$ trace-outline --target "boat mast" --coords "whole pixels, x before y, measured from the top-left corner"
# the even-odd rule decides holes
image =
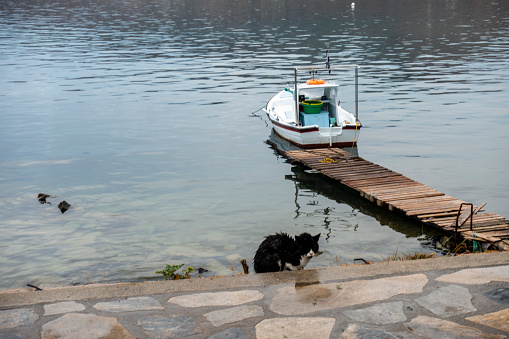
[[[295,122],[298,127],[299,123],[299,107],[297,85],[297,68],[295,68],[294,71],[295,82],[294,91],[295,112]]]

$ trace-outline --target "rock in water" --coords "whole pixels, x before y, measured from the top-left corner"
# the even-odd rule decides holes
[[[58,205],[58,207],[63,214],[65,212],[72,206],[64,200],[65,201],[60,202]]]
[[[51,197],[52,196],[43,193],[39,193],[38,195],[38,199],[41,204],[45,204],[46,203],[50,204],[50,202],[47,202],[46,199]]]

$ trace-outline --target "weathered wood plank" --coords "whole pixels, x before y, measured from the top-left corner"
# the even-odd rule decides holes
[[[399,201],[392,203],[399,208],[410,209],[418,207],[429,204],[444,203],[449,203],[454,202],[459,200],[445,195],[439,195],[441,196],[436,196],[421,198],[415,198],[404,200]]]
[[[419,188],[406,190],[404,192],[403,190],[394,192],[382,193],[374,194],[374,196],[380,199],[387,200],[405,200],[401,202],[405,204],[405,201],[420,199],[415,197],[416,195],[432,193],[440,193],[440,197],[444,196],[444,194],[436,190],[424,187]],[[432,195],[428,198],[437,197],[437,195]],[[423,201],[426,198],[421,198]],[[429,203],[431,202],[426,202]]]

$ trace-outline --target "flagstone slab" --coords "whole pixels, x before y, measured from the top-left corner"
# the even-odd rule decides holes
[[[481,315],[465,318],[468,320],[480,324],[501,330],[509,333],[509,309],[505,309],[500,311],[483,315]]]
[[[483,293],[485,296],[497,302],[501,305],[509,305],[509,287],[503,287],[501,288],[494,288],[487,291]]]
[[[473,338],[496,339],[501,339],[506,337],[504,336],[487,334],[473,327],[463,326],[453,322],[441,319],[425,316],[419,316],[410,321],[412,322],[405,323],[407,330],[414,335],[430,338]]]
[[[70,339],[83,338],[86,332],[86,339],[112,338],[125,339],[135,339],[115,318],[107,317],[102,317],[92,314],[69,313],[61,317],[43,325],[42,328],[41,339]]]
[[[213,311],[203,315],[215,326],[220,326],[225,324],[234,322],[253,317],[263,316],[264,314],[262,307],[255,305],[251,306],[240,306],[223,310]]]
[[[208,338],[209,339],[248,339],[248,338],[245,334],[245,333],[242,329],[235,327],[234,328],[230,328],[224,331],[214,335]]]
[[[404,294],[421,293],[428,280],[425,274],[413,274],[415,275],[400,276],[369,280],[359,280],[339,283],[323,284],[318,284],[303,286],[292,286],[279,288],[270,306],[271,310],[279,314],[286,315],[298,315],[327,310],[357,305],[376,301],[385,300],[400,294]]]
[[[196,335],[200,333],[200,330],[197,326],[196,322],[191,318],[184,315],[176,315],[167,317],[159,316],[152,316],[142,317],[138,319],[138,325],[142,326],[142,327],[150,338],[179,338]]]
[[[34,310],[30,309],[16,309],[10,310],[0,311],[0,329],[11,328],[22,326],[26,326],[33,325],[34,323],[39,317]]]
[[[168,300],[168,302],[176,304],[185,307],[223,306],[235,306],[263,299],[263,294],[256,290],[241,290],[243,291],[225,292],[214,292],[185,295],[174,297]]]
[[[509,282],[509,265],[507,266],[502,266],[482,268],[465,269],[454,273],[442,275],[435,280],[439,281],[461,284],[485,284],[494,281]]]
[[[463,314],[476,311],[477,309],[472,305],[471,301],[473,297],[467,288],[455,285],[450,285],[450,286],[439,288],[428,295],[416,299],[415,301],[433,313],[441,317],[449,317]]]
[[[126,312],[139,311],[160,310],[164,310],[164,308],[156,299],[149,297],[137,297],[124,300],[113,301],[109,302],[100,302],[93,306],[96,309],[111,312]]]
[[[44,305],[44,309],[45,311],[44,315],[46,316],[65,313],[75,312],[79,312],[84,310],[87,308],[82,304],[78,303],[74,301],[70,301],[66,302],[61,302],[53,304]]]
[[[277,318],[264,320],[256,325],[256,339],[269,339],[290,338],[294,339],[325,338],[329,338],[335,323],[335,318],[317,317],[293,317],[291,318]]]
[[[353,320],[366,323],[380,325],[392,324],[394,323],[403,322],[407,320],[403,310],[403,302],[399,301],[397,302],[383,303],[370,307],[362,309],[356,310],[344,311],[343,313],[348,317]]]
[[[345,330],[339,338],[342,339],[374,339],[372,338],[381,339],[399,339],[403,338],[402,336],[386,332],[380,330],[376,330],[369,327],[357,325],[358,324],[349,324],[348,328]]]

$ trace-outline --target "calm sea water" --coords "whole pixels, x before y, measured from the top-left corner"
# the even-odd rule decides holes
[[[264,0],[260,1],[174,0],[77,1],[7,0],[0,2],[0,288],[24,287],[27,283],[56,286],[92,282],[136,281],[158,277],[154,272],[177,262],[210,270],[203,275],[231,275],[230,265],[240,272],[239,258],[247,258],[249,263],[263,237],[276,231],[321,233],[320,248],[325,252],[308,265],[321,268],[362,258],[374,260],[396,253],[426,250],[420,241],[434,232],[398,215],[377,207],[324,178],[287,163],[267,144],[272,132],[260,108],[292,79],[293,65],[323,64],[328,45],[332,64],[353,63],[360,65],[360,118],[364,126],[357,151],[362,157],[390,168],[448,194],[476,204],[487,202],[486,210],[508,217],[509,111],[509,1],[440,0],[422,1],[361,1],[352,9],[350,0]],[[64,199],[73,206],[62,215],[56,205]],[[50,204],[38,204],[37,193],[51,194]],[[341,101],[348,108],[354,105],[352,98]]]

